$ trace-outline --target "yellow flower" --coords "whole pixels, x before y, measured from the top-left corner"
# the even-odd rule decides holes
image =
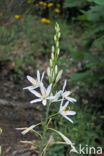
[[[19,19],[20,17],[21,16],[16,14],[14,17],[16,18],[14,19]]]
[[[54,12],[59,13],[60,13],[60,11],[57,7],[54,11]]]
[[[43,18],[40,20],[44,23],[50,23],[51,21],[51,20],[44,18]]]
[[[44,6],[42,7],[45,8],[46,8],[47,4],[46,2],[40,1],[39,4]]]
[[[40,1],[39,4],[42,5],[45,3],[42,1]]]
[[[48,3],[48,7],[51,7],[55,4],[52,3]]]

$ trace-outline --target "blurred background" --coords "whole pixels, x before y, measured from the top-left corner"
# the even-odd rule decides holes
[[[64,70],[63,76],[59,84],[62,85],[65,78],[68,78],[68,89],[73,90],[73,95],[77,100],[77,102],[71,106],[77,113],[76,117],[72,117],[74,124],[70,124],[69,122],[62,118],[52,122],[53,127],[61,131],[74,142],[76,147],[78,148],[79,144],[97,147],[104,147],[104,112],[103,108],[104,102],[104,93],[103,95],[104,83],[104,0],[46,0],[42,1],[36,0],[0,0],[0,126],[3,130],[3,134],[0,137],[0,143],[3,147],[3,151],[2,155],[7,156],[12,155],[12,153],[19,155],[18,152],[25,148],[28,149],[29,147],[25,147],[18,142],[21,140],[34,140],[39,138],[32,135],[22,136],[19,132],[14,129],[17,127],[23,127],[32,125],[33,123],[37,123],[44,114],[45,108],[42,108],[40,104],[29,105],[29,101],[34,97],[27,92],[24,92],[22,88],[29,85],[28,81],[26,79],[26,75],[36,76],[36,70],[45,71],[48,64],[51,52],[51,46],[54,44],[53,37],[55,33],[54,27],[57,20],[61,28],[60,51],[60,57],[58,61],[59,68]],[[48,156],[68,156],[69,150],[68,146],[60,146],[62,145],[48,149]],[[52,112],[56,111],[53,106]],[[37,155],[36,149],[34,154]],[[46,84],[48,79],[46,76]],[[59,136],[53,136],[57,138]],[[25,156],[26,152],[23,156]]]

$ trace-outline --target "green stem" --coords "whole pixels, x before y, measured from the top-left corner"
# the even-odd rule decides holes
[[[45,141],[46,143],[46,139],[47,125],[48,118],[50,103],[51,105],[50,101],[48,101],[47,106],[46,116],[45,121],[45,125],[43,125],[44,129],[43,127],[43,132],[42,141],[40,149],[39,156],[42,156],[42,152],[44,147]]]
[[[58,112],[54,114],[49,116],[48,119],[49,119],[59,114],[59,112]]]

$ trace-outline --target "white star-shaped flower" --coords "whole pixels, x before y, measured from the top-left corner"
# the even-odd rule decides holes
[[[61,98],[61,91],[60,91],[56,92],[57,93],[53,96],[55,97],[51,99],[53,100],[50,101],[55,102],[61,101],[60,96]]]
[[[31,82],[32,86],[29,86],[22,89],[25,89],[32,90],[37,88],[40,87],[41,84],[43,80],[44,76],[44,72],[42,73],[42,77],[40,79],[40,73],[38,69],[37,74],[37,79],[35,79],[32,77],[28,75],[27,74],[27,79]]]
[[[65,118],[69,121],[73,123],[73,121],[67,116],[71,115],[75,115],[76,113],[76,112],[68,110],[67,109],[68,104],[69,106],[69,101],[67,101],[64,105],[63,107],[63,101],[65,100],[62,100],[60,106],[59,113]]]
[[[65,79],[64,83],[63,88],[61,92],[61,96],[67,100],[73,103],[74,102],[76,102],[76,99],[69,97],[71,93],[70,91],[65,91],[65,86],[66,88],[67,81]]]
[[[31,94],[32,93],[37,97],[39,98],[31,101],[30,102],[31,104],[34,103],[42,101],[42,104],[45,106],[47,104],[47,100],[51,99],[55,99],[53,98],[55,97],[50,95],[51,91],[52,84],[49,85],[47,89],[45,88],[43,84],[41,84],[40,87],[41,93],[38,93],[38,92],[34,90],[30,90]]]

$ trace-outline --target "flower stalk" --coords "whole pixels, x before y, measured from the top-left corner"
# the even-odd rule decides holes
[[[44,124],[42,125],[43,131],[42,136],[39,132],[38,134],[37,131],[33,130],[35,127],[39,125],[40,124],[33,125],[28,128],[25,128],[25,131],[22,132],[22,134],[26,134],[27,132],[31,131],[37,134],[41,137],[41,143],[39,151],[39,156],[43,156],[43,153],[46,152],[47,146],[51,144],[49,142],[47,139],[47,134],[48,130],[51,130],[55,132],[60,135],[63,139],[64,140],[63,144],[65,144],[70,145],[73,151],[76,152],[76,150],[71,141],[59,131],[54,130],[56,129],[50,128],[49,127],[50,119],[53,117],[57,116],[55,115],[60,115],[62,116],[70,122],[73,123],[69,116],[71,115],[72,116],[76,114],[76,112],[70,110],[69,108],[69,104],[70,102],[73,103],[77,100],[71,97],[70,96],[71,92],[70,91],[66,91],[65,89],[67,82],[65,79],[64,83],[63,88],[55,93],[55,89],[58,82],[61,78],[63,72],[62,70],[58,70],[58,67],[57,62],[60,51],[59,45],[60,33],[60,28],[58,24],[59,23],[56,23],[55,28],[56,33],[54,36],[54,40],[55,46],[52,46],[51,57],[49,66],[47,68],[47,73],[49,80],[49,84],[47,88],[43,85],[44,71],[40,77],[40,73],[38,69],[37,74],[37,78],[35,79],[28,75],[27,78],[30,81],[31,85],[27,87],[23,88],[29,90],[29,91],[38,98],[33,99],[35,100],[30,101],[31,104],[40,102],[44,105],[42,106],[46,106],[46,111]],[[49,112],[51,104],[57,103],[56,102],[60,103],[59,110],[59,111],[54,114],[51,114],[50,116]],[[62,143],[57,141],[53,143],[55,143],[55,144],[60,143]],[[39,88],[38,92],[37,89],[37,88]],[[65,100],[65,105],[64,103]],[[40,89],[40,93],[39,91]],[[48,121],[49,119],[49,123]]]
[[[51,103],[50,102],[49,100],[47,103],[46,115],[45,120],[45,124],[43,126],[43,133],[41,145],[40,149],[39,156],[42,156],[42,152],[44,148],[44,145],[46,141],[46,135],[47,129],[47,125],[49,113],[49,108]]]

